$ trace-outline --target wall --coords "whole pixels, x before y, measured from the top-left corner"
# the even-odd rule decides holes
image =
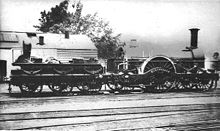
[[[20,67],[18,67],[12,66],[12,64],[22,52],[21,51],[20,49],[0,49],[0,59],[2,60],[6,60],[7,62],[7,77],[9,77],[11,73],[12,68],[13,69],[16,69]]]
[[[42,58],[44,62],[48,57],[52,57],[57,58],[57,50],[55,49],[42,49],[38,48],[40,49],[33,48],[31,52],[31,56],[34,57]]]

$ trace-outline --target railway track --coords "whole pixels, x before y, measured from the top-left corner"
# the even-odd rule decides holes
[[[204,97],[208,97],[212,96],[219,97],[220,95],[217,91],[214,91],[210,92],[185,92],[177,93],[179,92],[165,93],[160,93],[155,95],[155,93],[143,93],[139,92],[121,93],[116,93],[118,94],[113,93],[109,94],[110,96],[113,95],[116,97],[109,97],[108,101],[125,101],[129,100],[131,101],[149,99],[147,100],[154,99],[165,99],[184,98],[189,98]],[[45,101],[53,101],[58,99],[59,100],[65,100],[70,99],[75,96],[75,97],[74,101],[91,95],[80,95],[80,94],[76,96],[77,95],[69,95],[63,94],[58,96],[48,92],[44,92],[41,96],[21,96],[21,94],[19,93],[14,93],[10,94],[6,93],[4,95],[0,101],[1,104],[12,103],[23,102],[27,102],[31,100],[37,100],[38,102]],[[100,99],[102,99],[102,97],[103,93],[99,93],[101,94],[96,94],[96,96],[99,95]],[[140,96],[139,98],[135,98],[136,94],[139,94]],[[94,98],[89,98],[88,101],[92,101],[93,99]],[[166,94],[168,95],[163,95]],[[42,99],[37,99],[40,98]]]
[[[95,95],[71,96],[26,97],[12,97],[12,96],[0,93],[1,97],[5,99],[0,99],[0,129],[3,130],[65,130],[110,130],[114,131],[123,130],[125,131],[130,130],[220,130],[220,90],[218,89],[213,92],[193,92],[171,93],[156,94],[152,93],[125,94]]]
[[[201,104],[199,105],[179,105],[169,106],[171,105],[163,106],[147,107],[143,107],[135,108],[137,107],[122,108],[87,110],[79,110],[57,111],[31,112],[3,114],[0,114],[1,119],[0,120],[0,124],[3,129],[18,129],[22,130],[35,129],[50,129],[54,128],[55,129],[68,128],[72,129],[86,126],[94,126],[94,125],[98,126],[101,130],[113,124],[120,125],[125,124],[124,126],[120,126],[115,129],[120,128],[118,130],[124,129],[129,129],[126,125],[126,123],[143,123],[143,124],[148,121],[156,121],[154,125],[150,125],[146,124],[142,129],[155,128],[165,128],[170,127],[174,128],[179,127],[183,127],[183,123],[180,121],[184,119],[184,123],[188,122],[188,126],[190,126],[191,122],[198,123],[201,118],[203,118],[203,123],[206,119],[207,122],[212,121],[216,121],[215,124],[217,123],[220,124],[220,120],[219,116],[215,113],[212,112],[217,112],[220,108],[220,104]],[[172,117],[176,119],[172,125],[167,125]],[[17,126],[9,127],[12,125],[16,125]],[[161,121],[162,118],[165,121]],[[145,122],[140,122],[144,120]],[[190,119],[188,118],[190,115]]]

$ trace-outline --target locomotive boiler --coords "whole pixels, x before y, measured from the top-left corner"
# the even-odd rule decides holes
[[[41,93],[43,87],[48,86],[52,91],[56,93],[71,92],[74,87],[83,93],[87,92],[97,92],[104,88],[113,91],[131,91],[138,88],[146,92],[161,92],[185,90],[205,91],[212,90],[216,88],[219,75],[213,70],[208,70],[204,69],[204,64],[205,60],[204,55],[198,48],[197,40],[199,29],[195,28],[191,29],[191,44],[183,50],[179,50],[184,54],[184,57],[178,57],[161,55],[157,55],[149,57],[132,58],[108,59],[106,66],[94,59],[84,60],[86,59],[74,59],[66,63],[62,63],[55,59],[51,62],[44,62],[32,63],[16,62],[12,65],[21,67],[17,70],[12,70],[10,84],[19,87],[22,93],[29,94],[36,94]]]

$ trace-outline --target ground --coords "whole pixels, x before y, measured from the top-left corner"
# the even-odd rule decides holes
[[[220,81],[216,90],[208,92],[181,92],[159,93],[132,93],[120,94],[111,93],[91,95],[80,95],[76,94],[57,96],[49,94],[47,89],[44,90],[46,93],[40,97],[25,97],[20,95],[18,88],[13,87],[12,94],[9,94],[7,90],[8,86],[7,84],[0,84],[0,130],[12,130],[17,129],[30,130],[34,129],[45,130],[92,130],[148,130],[152,131],[175,130],[220,130]]]

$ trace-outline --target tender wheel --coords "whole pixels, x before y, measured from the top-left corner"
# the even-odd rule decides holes
[[[24,83],[26,84],[22,84],[19,86],[22,93],[25,94],[38,94],[42,92],[43,86],[35,83]]]
[[[99,92],[101,90],[102,86],[103,85],[98,83],[96,84],[89,84],[90,89],[88,90],[91,92]]]
[[[80,90],[82,92],[88,92],[89,90],[89,86],[87,85],[82,84],[84,85],[79,85],[77,86],[78,90]]]
[[[93,81],[89,83],[82,83],[77,86],[77,87],[80,91],[84,93],[95,92],[99,92],[101,90],[102,86],[103,85],[94,81]]]
[[[73,86],[69,86],[69,85],[63,90],[61,91],[64,92],[69,92],[67,93],[72,92],[73,88]]]
[[[56,85],[50,84],[52,85],[48,85],[48,86],[51,90],[52,91],[55,93],[61,93],[62,92],[62,88],[58,85]]]
[[[112,91],[118,91],[122,90],[123,86],[121,84],[112,82],[108,82],[107,85]]]
[[[66,92],[72,92],[73,89],[74,88],[66,83],[62,83],[58,84],[54,85],[55,84],[48,85],[49,87],[54,93],[59,94]]]
[[[123,89],[124,91],[129,93],[130,92],[134,91],[134,87],[124,86],[123,85]]]

